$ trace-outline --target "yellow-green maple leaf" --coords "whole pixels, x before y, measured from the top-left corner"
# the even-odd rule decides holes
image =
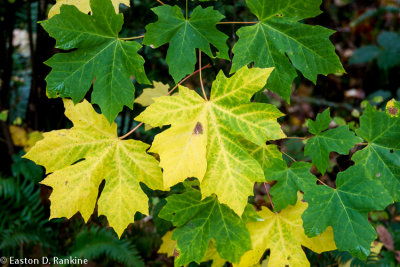
[[[205,255],[203,259],[202,258],[202,262],[207,262],[212,260],[212,264],[211,267],[223,267],[226,261],[220,257],[217,251],[215,243],[213,239],[211,239]],[[175,250],[177,246],[177,241],[173,240],[172,237],[173,231],[168,231],[162,238],[162,243],[158,251],[158,253],[166,253],[169,257],[173,257],[175,253]]]
[[[51,7],[48,14],[48,18],[50,18],[60,13],[60,9],[62,5],[73,5],[77,7],[80,11],[86,14],[87,14],[92,11],[91,10],[90,5],[90,0],[57,0],[55,4]],[[111,0],[117,14],[119,13],[119,5],[122,4],[127,5],[125,6],[130,6],[130,1],[128,0]]]
[[[146,107],[153,103],[154,103],[153,97],[154,98],[167,95],[169,90],[169,86],[168,84],[164,84],[161,82],[153,81],[153,88],[145,88],[140,96],[136,98],[134,102]]]
[[[233,266],[240,267],[246,267],[258,263],[267,249],[270,249],[270,257],[268,262],[268,266],[278,267],[282,266],[297,267],[306,267],[310,265],[302,248],[304,246],[318,253],[337,249],[333,239],[333,232],[330,226],[324,233],[316,237],[310,238],[305,235],[303,227],[303,222],[301,216],[308,205],[306,202],[302,202],[302,196],[299,192],[297,202],[295,206],[290,206],[278,213],[274,213],[267,208],[263,208],[258,214],[264,221],[251,222],[247,224],[250,234],[252,242],[252,249],[244,254],[241,259],[240,263]]]
[[[162,174],[157,161],[145,152],[149,145],[135,140],[120,140],[117,135],[117,126],[114,122],[111,126],[103,115],[98,114],[86,100],[76,105],[70,100],[64,100],[66,116],[75,124],[71,129],[52,131],[44,134],[44,139],[36,143],[34,147],[27,153],[25,157],[46,168],[46,172],[50,174],[41,183],[54,188],[50,197],[51,203],[51,211],[50,218],[63,217],[70,218],[79,211],[86,222],[94,211],[99,191],[99,186],[105,179],[105,185],[98,201],[98,209],[99,215],[105,215],[111,225],[120,237],[125,228],[134,220],[134,216],[137,211],[148,215],[148,198],[141,188],[139,182],[143,182],[148,186],[155,189],[162,187]]]
[[[202,193],[204,197],[214,194],[218,196],[219,201],[231,207],[237,214],[241,215],[247,203],[248,196],[253,194],[253,184],[258,181],[264,181],[263,170],[257,161],[249,155],[238,139],[239,135],[250,141],[263,146],[267,140],[281,139],[285,136],[276,120],[283,115],[280,111],[272,105],[260,103],[251,103],[250,100],[254,93],[262,89],[273,69],[246,68],[245,66],[228,79],[221,71],[212,85],[210,100],[206,101],[194,91],[182,86],[179,87],[179,95],[154,98],[154,103],[135,119],[156,126],[172,124],[170,128],[155,137],[151,151],[160,154],[160,165],[164,170],[164,186],[167,188],[190,177],[195,177],[199,179]]]

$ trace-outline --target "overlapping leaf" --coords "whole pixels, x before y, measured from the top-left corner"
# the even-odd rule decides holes
[[[215,242],[211,239],[208,246],[206,253],[201,262],[205,262],[212,261],[211,267],[223,267],[226,261],[220,257],[217,251],[215,244]],[[173,240],[172,237],[173,231],[168,231],[162,238],[162,244],[159,250],[158,249],[158,253],[165,253],[170,257],[174,256],[175,252],[175,249],[177,245],[177,241]]]
[[[55,6],[54,4],[50,10],[49,9],[48,17],[50,18],[60,13],[60,9],[62,5],[73,5],[77,7],[82,13],[88,14],[91,10],[90,4],[90,0],[57,0]],[[127,5],[125,6],[130,6],[130,1],[128,0],[111,0],[114,7],[116,13],[119,13],[119,5],[122,4]]]
[[[238,135],[261,146],[268,140],[280,139],[285,136],[276,120],[282,114],[274,106],[266,104],[249,102],[252,95],[263,87],[272,69],[250,69],[244,67],[231,77],[227,79],[221,71],[212,86],[210,101],[205,101],[195,92],[180,86],[179,96],[165,97],[160,97],[142,113],[136,119],[154,126],[171,124],[171,128],[155,137],[151,151],[160,154],[160,164],[164,170],[164,185],[167,187],[184,180],[188,177],[195,177],[199,179],[202,193],[205,197],[216,193],[220,202],[226,204],[234,210],[237,214],[241,215],[246,205],[248,196],[253,193],[253,186],[256,181],[264,181],[263,171],[260,165],[246,150],[239,140]],[[174,158],[175,163],[171,164],[170,156]]]
[[[194,9],[189,19],[185,19],[180,8],[176,6],[163,5],[163,6],[152,8],[153,12],[158,15],[158,21],[150,24],[146,26],[146,32],[143,43],[147,45],[151,45],[158,47],[168,42],[169,44],[166,60],[168,64],[170,73],[176,82],[180,81],[185,75],[190,74],[194,71],[194,66],[196,62],[196,48],[200,49],[209,56],[213,57],[210,46],[211,43],[218,51],[217,56],[224,59],[229,59],[228,54],[228,47],[226,43],[228,36],[217,30],[215,24],[225,17],[211,7],[205,8],[198,6]]]
[[[316,177],[310,173],[311,165],[312,164],[304,162],[295,162],[289,169],[286,163],[282,158],[282,154],[278,149],[276,145],[265,145],[260,146],[244,140],[242,142],[249,152],[260,164],[264,170],[264,173],[266,181],[278,181],[271,189],[271,194],[273,197],[274,208],[278,211],[287,207],[289,204],[292,205],[296,204],[298,191],[305,191],[308,187],[316,185]]]
[[[280,210],[285,208],[289,205],[294,205],[297,200],[297,195],[298,191],[307,192],[310,187],[316,186],[316,178],[310,171],[312,164],[305,162],[296,162],[291,165],[289,169],[285,164],[284,160],[282,165],[275,165],[275,169],[271,173],[270,175],[266,176],[267,181],[272,181],[274,180],[278,182],[271,188],[272,201],[273,200],[275,210],[279,211]]]
[[[329,36],[334,32],[319,26],[312,26],[298,22],[300,20],[313,17],[321,13],[319,7],[322,0],[284,0],[280,1],[272,0],[246,0],[247,5],[253,14],[257,16],[259,22],[252,26],[244,27],[240,28],[237,32],[239,39],[233,48],[234,58],[231,72],[234,72],[243,66],[248,64],[254,61],[255,67],[275,67],[275,71],[272,74],[267,84],[267,88],[279,94],[288,101],[290,98],[292,81],[297,75],[295,69],[299,70],[305,77],[315,83],[318,74],[322,74],[326,75],[332,73],[345,72],[335,52],[334,47],[329,40]]]
[[[388,112],[378,111],[369,104],[360,119],[360,128],[356,131],[357,135],[361,137],[368,142],[368,145],[363,149],[355,153],[351,159],[355,161],[357,168],[363,168],[368,177],[380,182],[388,191],[395,201],[400,201],[400,118],[392,115]]]
[[[308,139],[303,153],[312,157],[312,162],[323,175],[329,166],[329,153],[333,151],[344,155],[348,155],[350,150],[356,144],[362,141],[360,138],[355,136],[354,132],[350,131],[347,125],[340,126],[336,128],[327,130],[323,132],[329,125],[332,120],[329,113],[331,109],[327,108],[322,114],[318,114],[316,121],[308,120],[309,127],[311,133],[315,134],[315,136]]]
[[[336,248],[333,238],[332,228],[329,228],[323,233],[317,237],[309,238],[304,234],[301,215],[309,204],[302,202],[301,194],[298,194],[299,198],[295,206],[290,206],[278,213],[274,213],[264,207],[258,214],[264,221],[251,222],[246,225],[250,233],[252,244],[252,249],[244,254],[241,259],[239,264],[234,266],[246,267],[255,265],[259,262],[267,249],[271,250],[268,265],[268,266],[281,267],[279,266],[301,267],[310,266],[306,256],[302,248],[304,246],[318,253],[333,250]]]
[[[61,13],[41,23],[47,32],[57,41],[56,47],[64,50],[77,49],[69,52],[56,54],[46,62],[52,69],[46,79],[47,83],[47,92],[49,97],[71,97],[75,103],[79,102],[85,95],[94,81],[93,90],[91,97],[92,102],[99,105],[102,112],[111,124],[124,105],[132,109],[135,89],[130,77],[132,74],[139,83],[149,83],[144,71],[144,59],[136,52],[141,48],[140,44],[134,41],[127,42],[119,39],[118,34],[122,27],[123,21],[123,14],[117,15],[110,0],[90,0],[93,15],[88,15],[81,12],[74,6],[64,4],[61,8]]]
[[[140,96],[136,98],[134,102],[146,107],[153,103],[154,103],[153,97],[154,98],[167,95],[169,90],[169,86],[168,84],[164,84],[161,82],[153,81],[153,88],[145,88]]]
[[[104,116],[97,113],[87,101],[75,105],[69,100],[65,100],[66,115],[75,125],[69,130],[60,130],[44,133],[44,139],[36,143],[34,147],[27,153],[25,157],[46,168],[46,172],[50,174],[41,183],[54,188],[50,197],[51,203],[51,218],[62,217],[70,218],[79,211],[86,222],[94,211],[98,196],[100,183],[105,179],[105,186],[98,200],[98,209],[99,215],[105,215],[110,225],[120,237],[129,223],[134,222],[134,216],[137,211],[148,215],[148,199],[138,183],[143,182],[148,186],[155,189],[162,188],[162,174],[157,161],[151,156],[146,154],[147,144],[134,140],[120,140],[117,136],[117,126],[114,122],[111,126]]]
[[[211,239],[215,240],[216,249],[221,257],[232,262],[238,262],[242,254],[251,248],[250,241],[250,237],[245,225],[241,218],[225,205],[220,203],[216,197],[208,197],[202,200],[200,191],[192,189],[182,194],[176,195],[172,195],[167,198],[167,203],[161,211],[159,216],[164,219],[170,221],[177,227],[173,232],[172,239],[177,240],[177,250],[179,255],[176,259],[175,264],[179,266],[189,263],[193,261],[200,263],[205,256]]]
[[[308,202],[309,206],[302,216],[304,223],[304,230],[309,237],[313,237],[318,235],[325,231],[328,226],[332,226],[334,234],[334,238],[337,248],[341,251],[348,251],[353,255],[361,259],[365,259],[370,252],[370,244],[376,237],[376,233],[374,229],[368,222],[368,211],[381,210],[393,201],[392,200],[386,189],[378,182],[368,179],[366,174],[362,169],[352,166],[345,171],[338,174],[336,182],[337,187],[336,189],[326,186],[316,186],[309,189],[304,195],[304,199]]]

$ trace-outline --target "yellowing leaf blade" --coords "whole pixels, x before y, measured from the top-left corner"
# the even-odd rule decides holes
[[[38,142],[25,156],[46,168],[47,172],[53,172],[42,183],[52,187],[53,192],[50,198],[51,202],[51,217],[65,217],[69,218],[79,211],[87,222],[94,209],[99,192],[99,186],[104,179],[106,182],[98,203],[99,214],[106,215],[110,224],[120,237],[128,224],[134,221],[134,216],[137,211],[148,215],[148,198],[141,189],[139,182],[144,182],[150,187],[156,189],[162,189],[162,175],[157,162],[152,156],[146,154],[147,144],[133,140],[119,140],[116,134],[116,124],[109,125],[105,117],[96,113],[91,105],[86,101],[74,106],[71,100],[65,100],[66,114],[72,121],[74,125],[71,129],[55,131],[44,134],[44,139]]]
[[[270,249],[269,266],[283,266],[297,267],[311,266],[301,246],[305,246],[318,253],[336,249],[333,239],[333,233],[330,227],[321,235],[313,238],[309,238],[304,234],[303,223],[301,216],[308,204],[302,201],[300,193],[298,200],[295,206],[290,206],[279,213],[274,213],[264,207],[258,214],[264,221],[252,222],[247,224],[251,236],[253,249],[245,253],[242,257],[240,262],[237,266],[250,266],[258,263],[267,249]]]

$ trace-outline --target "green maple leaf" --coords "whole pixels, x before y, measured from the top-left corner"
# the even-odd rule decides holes
[[[356,137],[354,133],[349,130],[349,126],[345,125],[322,132],[327,128],[332,120],[329,113],[331,109],[327,108],[322,114],[318,114],[315,122],[309,119],[308,121],[309,131],[316,135],[308,139],[305,146],[304,152],[306,156],[311,155],[313,164],[314,164],[322,174],[324,174],[329,165],[329,153],[333,151],[344,155],[348,155],[350,150],[356,144],[363,140],[358,137]]]
[[[240,143],[238,135],[261,146],[268,140],[281,139],[285,136],[276,120],[283,114],[272,105],[260,103],[250,103],[251,97],[264,86],[268,77],[272,70],[244,67],[228,79],[221,71],[213,83],[209,102],[205,100],[194,91],[184,87],[180,87],[178,96],[169,96],[154,98],[155,102],[135,119],[149,124],[153,126],[159,126],[171,124],[170,128],[155,137],[150,151],[160,155],[160,165],[163,169],[164,186],[169,187],[190,177],[196,177],[200,182],[201,191],[204,197],[216,194],[220,202],[226,204],[234,210],[237,214],[241,215],[247,203],[248,196],[253,194],[253,187],[255,182],[264,180],[263,170],[258,162],[247,152],[245,147]],[[171,164],[171,159],[175,160]]]
[[[250,241],[250,236],[243,220],[224,204],[220,204],[217,198],[212,196],[201,200],[201,193],[197,190],[191,189],[183,194],[172,195],[167,198],[167,203],[161,211],[159,216],[164,219],[170,221],[177,227],[173,232],[172,239],[177,240],[177,248],[179,255],[175,262],[177,266],[188,264],[193,261],[200,263],[204,256],[208,247],[210,240],[214,239],[218,253],[223,258],[232,262],[238,262],[242,254],[251,248]]]
[[[265,144],[259,145],[241,138],[240,141],[252,157],[258,161],[264,171],[264,176],[267,177],[272,173],[273,173],[275,169],[280,167],[285,163],[282,158],[282,154],[276,145],[267,145]]]
[[[305,162],[294,162],[289,169],[284,161],[282,165],[276,165],[270,175],[266,176],[267,181],[272,181],[274,180],[278,182],[271,188],[272,201],[273,200],[275,210],[279,211],[285,208],[289,205],[293,205],[296,204],[297,198],[297,192],[300,191],[306,192],[311,187],[316,186],[316,178],[310,171],[312,164]]]
[[[360,119],[360,128],[356,130],[357,135],[361,137],[368,142],[367,146],[353,155],[352,160],[355,161],[357,167],[363,168],[369,178],[379,181],[390,193],[395,201],[400,201],[400,118],[391,116],[391,115],[383,111],[378,111],[369,104]]]
[[[124,105],[132,109],[135,89],[130,78],[132,74],[139,83],[149,83],[143,67],[144,59],[137,52],[142,46],[134,41],[124,41],[118,38],[118,34],[123,24],[123,14],[116,14],[112,3],[108,0],[90,0],[93,15],[83,14],[76,6],[66,5],[61,6],[61,13],[46,21],[40,23],[51,36],[56,39],[56,47],[65,50],[77,49],[66,53],[60,53],[55,55],[45,63],[53,69],[46,78],[47,84],[47,92],[49,97],[71,97],[75,104],[79,102],[86,94],[95,79],[93,86],[92,101],[100,106],[102,112],[111,124]]]
[[[256,159],[263,168],[266,181],[278,181],[271,189],[271,194],[273,198],[274,207],[276,211],[280,211],[290,205],[296,204],[298,191],[305,191],[308,187],[317,185],[315,176],[311,174],[310,170],[312,165],[306,162],[296,162],[292,164],[290,168],[288,168],[286,163],[282,158],[282,154],[278,149],[276,145],[265,145],[260,146],[245,140],[241,140],[241,141],[252,157]]]
[[[228,47],[226,43],[228,36],[217,30],[215,24],[225,17],[211,7],[203,8],[199,6],[194,9],[189,19],[185,19],[180,8],[177,6],[164,5],[159,7],[151,8],[159,18],[157,22],[146,25],[146,32],[143,43],[147,45],[151,45],[158,47],[168,42],[169,44],[166,60],[169,66],[170,72],[175,82],[180,81],[185,75],[190,74],[194,71],[194,66],[196,62],[196,48],[200,49],[209,56],[213,57],[210,47],[210,43],[218,49],[217,56],[224,59],[229,59],[228,54]]]
[[[308,202],[309,206],[303,214],[304,228],[305,232],[309,237],[313,237],[323,233],[328,226],[332,226],[334,234],[334,238],[337,248],[341,251],[349,251],[352,255],[362,259],[366,259],[370,252],[370,248],[371,242],[377,237],[376,232],[372,226],[368,223],[368,211],[381,210],[393,201],[386,189],[378,182],[368,179],[362,169],[352,166],[345,171],[339,173],[336,181],[337,187],[336,189],[323,185],[313,187],[306,191],[303,198]]]
[[[334,32],[320,26],[311,26],[299,22],[300,20],[313,17],[319,15],[321,12],[319,8],[322,0],[285,0],[281,1],[271,0],[246,0],[247,5],[253,14],[257,16],[259,22],[255,25],[240,28],[237,32],[239,39],[232,50],[234,54],[231,72],[234,72],[243,66],[253,62],[255,67],[276,67],[267,84],[267,89],[275,92],[282,96],[285,100],[289,101],[290,99],[292,80],[297,76],[295,69],[299,70],[305,77],[315,83],[318,74],[322,74],[326,75],[332,73],[345,72],[335,52],[334,47],[329,40],[329,36]]]
[[[50,197],[51,205],[50,218],[64,217],[69,218],[79,212],[86,222],[95,210],[96,202],[99,215],[105,215],[110,225],[120,237],[128,225],[134,221],[134,216],[137,211],[145,214],[149,214],[148,203],[148,198],[141,188],[140,182],[144,182],[148,186],[154,189],[162,189],[162,173],[155,158],[147,154],[146,149],[150,146],[142,142],[134,140],[120,140],[117,135],[117,126],[114,122],[110,125],[103,115],[98,114],[86,100],[74,106],[71,100],[65,100],[66,115],[75,125],[70,129],[53,131],[43,134],[45,138],[36,143],[34,147],[29,150],[25,157],[46,168],[48,175],[41,183],[54,188]],[[105,187],[99,197],[99,187],[105,179]]]

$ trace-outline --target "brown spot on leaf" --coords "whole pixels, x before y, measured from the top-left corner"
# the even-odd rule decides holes
[[[199,122],[198,121],[193,131],[193,134],[197,135],[199,134],[203,134],[203,127],[201,123]]]
[[[388,110],[389,114],[393,115],[394,116],[398,115],[399,111],[398,112],[398,108],[394,107],[389,107]]]
[[[178,249],[174,249],[174,258],[177,258],[179,256],[179,252],[176,250]]]

